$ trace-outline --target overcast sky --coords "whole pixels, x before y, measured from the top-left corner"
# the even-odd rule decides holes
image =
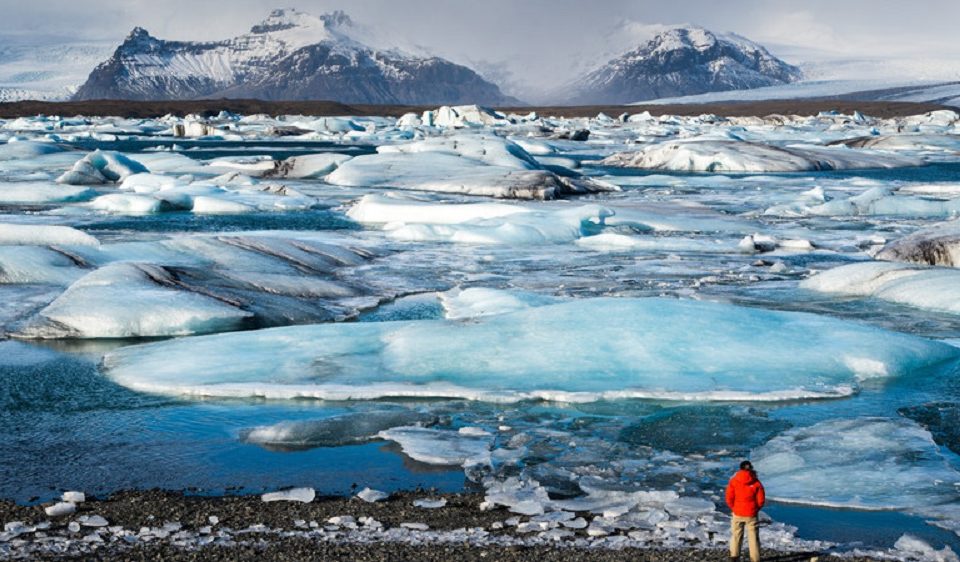
[[[495,75],[517,88],[552,87],[650,37],[656,31],[670,25],[697,24],[718,32],[732,31],[762,43],[791,62],[820,57],[875,57],[900,59],[908,69],[914,67],[955,74],[952,61],[960,58],[957,24],[960,19],[960,0],[669,0],[257,0],[0,0],[0,40],[118,42],[135,26],[142,26],[160,38],[191,40],[222,39],[242,34],[275,7],[293,7],[316,14],[342,8],[356,21],[407,47],[414,45],[457,62],[470,64],[488,75]]]

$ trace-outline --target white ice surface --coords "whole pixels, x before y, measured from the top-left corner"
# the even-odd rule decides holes
[[[88,338],[112,338],[186,335],[236,329],[252,314],[207,296],[173,287],[168,275],[161,269],[147,264],[118,263],[104,266],[82,277],[39,313],[33,325],[24,332],[35,337],[62,337],[70,335]]]
[[[96,238],[77,229],[67,226],[0,223],[0,245],[35,245],[46,246],[50,245],[67,246],[98,246],[99,242]]]
[[[903,419],[871,418],[827,420],[811,426],[788,430],[752,452],[751,457],[771,499],[795,503],[867,509],[899,509],[940,504],[960,500],[960,475],[943,457],[929,432],[914,422]]]
[[[490,450],[492,443],[492,435],[471,435],[451,430],[435,429],[412,426],[388,429],[379,433],[380,438],[398,443],[405,454],[414,460],[428,464],[466,466],[490,464]]]
[[[924,165],[924,160],[891,153],[843,147],[792,146],[782,147],[759,143],[739,141],[711,140],[671,141],[657,144],[632,152],[621,152],[606,158],[602,163],[610,166],[677,171],[718,172],[789,172],[819,170],[836,170],[866,168],[891,168]]]
[[[557,303],[559,299],[548,296],[516,291],[509,291],[478,287],[463,289],[456,288],[438,294],[446,318],[454,320],[474,318],[523,310],[535,306],[540,306]]]
[[[537,398],[574,402],[633,397],[691,400],[774,400],[842,396],[856,392],[859,381],[870,378],[908,376],[914,370],[957,357],[957,347],[815,315],[762,310],[708,302],[655,299],[600,298],[580,300],[478,318],[466,323],[446,320],[340,324],[290,327],[183,339],[118,349],[105,357],[106,372],[119,383],[141,391],[200,396],[260,396],[274,398],[372,399],[382,397],[460,397],[482,400],[510,401]]]
[[[801,282],[802,288],[820,292],[851,296],[867,296],[920,308],[960,314],[960,270],[954,268],[930,267],[892,262],[865,262],[840,266],[820,273]]]

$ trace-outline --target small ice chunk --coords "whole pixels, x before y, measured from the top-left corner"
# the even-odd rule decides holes
[[[70,532],[76,533],[80,531],[81,527],[81,526],[78,522],[74,521],[73,521],[69,523],[67,527]]]
[[[99,528],[100,527],[105,527],[109,525],[108,521],[100,515],[93,515],[89,516],[81,516],[78,520],[82,526]]]
[[[416,507],[427,509],[433,509],[445,507],[448,501],[444,498],[439,499],[420,499],[414,500],[413,505]]]
[[[216,525],[220,522],[219,517],[215,516],[209,516],[208,518],[208,522],[212,525]]]
[[[85,493],[77,491],[68,491],[63,493],[62,498],[63,502],[82,503],[86,501]]]
[[[45,513],[51,517],[58,517],[71,514],[76,511],[76,504],[66,501],[64,502],[59,502],[51,506],[45,508]]]
[[[309,503],[313,501],[316,495],[315,490],[309,487],[300,487],[281,491],[263,494],[261,498],[264,502],[287,501],[293,501],[305,503]]]
[[[429,526],[423,523],[403,522],[405,523],[401,523],[401,527],[411,530],[420,531],[425,531],[429,530]]]
[[[355,496],[362,500],[370,503],[374,503],[386,499],[390,495],[384,492],[366,487]]]

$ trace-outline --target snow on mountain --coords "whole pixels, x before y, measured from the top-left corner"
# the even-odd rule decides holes
[[[468,68],[437,57],[426,57],[397,50],[370,47],[347,15],[341,11],[315,16],[292,9],[279,9],[270,13],[269,17],[251,28],[250,32],[231,39],[211,42],[168,41],[156,38],[140,27],[135,28],[109,59],[98,66],[76,93],[75,99],[119,98],[132,99],[182,99],[212,97],[249,97],[265,99],[332,99],[343,102],[384,104],[463,103],[501,104],[516,102]]]
[[[567,87],[566,101],[574,103],[627,103],[658,98],[718,91],[747,89],[789,83],[801,79],[801,71],[770,54],[765,48],[743,37],[734,34],[718,35],[699,27],[680,27],[661,32],[644,45],[608,62]]]
[[[100,60],[109,55],[112,46],[96,43],[66,43],[61,41],[54,44],[37,44],[14,37],[2,37],[0,41],[0,102],[16,101],[26,99],[47,100],[51,101],[68,99]]]

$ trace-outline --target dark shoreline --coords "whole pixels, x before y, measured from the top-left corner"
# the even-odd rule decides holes
[[[482,493],[436,494],[425,492],[397,492],[384,502],[370,503],[347,497],[319,497],[310,503],[285,502],[263,503],[259,496],[200,496],[153,490],[117,492],[108,498],[80,503],[75,514],[56,518],[47,517],[41,505],[23,506],[0,500],[0,523],[19,521],[29,525],[50,521],[51,527],[0,543],[0,559],[8,556],[42,560],[321,560],[391,561],[418,560],[445,562],[452,560],[557,561],[615,561],[619,560],[696,562],[729,560],[726,550],[715,545],[693,544],[679,549],[656,544],[618,544],[627,535],[591,539],[582,529],[562,541],[539,537],[537,532],[522,533],[504,521],[516,516],[504,509],[481,510]],[[829,553],[801,550],[793,552],[766,551],[764,561],[804,561]],[[66,525],[84,515],[101,515],[109,523],[101,528],[85,527],[74,533]],[[436,509],[415,508],[413,500],[426,497],[447,499],[447,506]],[[354,516],[358,529],[327,524],[331,516]],[[401,523],[424,523],[430,530],[416,532],[401,527]],[[158,531],[169,523],[167,535],[150,538],[145,528]],[[863,557],[848,557],[849,562],[872,562],[878,559]],[[361,517],[371,517],[380,523],[363,524]],[[211,515],[220,519],[211,524]]]
[[[193,114],[212,116],[224,110],[240,114],[343,116],[389,116],[398,117],[406,113],[435,109],[439,106],[376,105],[346,104],[326,100],[306,101],[270,101],[250,99],[223,99],[219,100],[154,101],[104,100],[55,102],[27,101],[0,103],[0,117],[5,119],[41,115],[60,115],[115,116],[133,118],[155,118],[170,114],[178,116]],[[580,117],[593,117],[602,112],[614,118],[623,113],[635,114],[647,111],[655,115],[690,115],[712,114],[729,117],[741,116],[790,115],[811,116],[823,111],[835,110],[849,115],[856,111],[879,118],[900,117],[953,108],[931,103],[876,101],[853,101],[846,99],[818,98],[812,99],[729,102],[704,104],[634,105],[546,106],[517,106],[496,108],[502,111],[524,114],[534,111],[545,116]]]

